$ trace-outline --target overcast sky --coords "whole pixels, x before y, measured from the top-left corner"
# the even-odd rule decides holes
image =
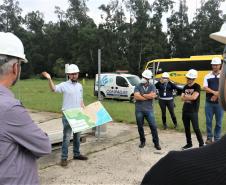
[[[19,5],[22,9],[23,11],[23,15],[24,15],[28,12],[34,11],[38,10],[44,14],[44,17],[46,22],[50,21],[54,21],[54,23],[57,19],[57,17],[54,12],[55,8],[55,6],[59,6],[62,10],[66,10],[67,9],[69,5],[68,0],[19,0]],[[94,19],[94,20],[97,24],[101,22],[101,20],[100,16],[101,12],[98,8],[101,4],[106,4],[111,1],[109,0],[87,0],[87,5],[89,9],[88,15],[92,18]],[[192,21],[196,8],[200,8],[200,1],[202,0],[187,0],[188,12],[189,17],[189,21]],[[223,4],[222,2],[221,10],[223,10],[223,13],[226,14],[226,2],[224,2]],[[176,3],[175,10],[177,11],[178,10],[179,0],[174,0]],[[1,5],[3,2],[3,0],[0,0]],[[153,0],[148,1],[153,2]],[[165,24],[165,28],[166,30],[166,26]]]

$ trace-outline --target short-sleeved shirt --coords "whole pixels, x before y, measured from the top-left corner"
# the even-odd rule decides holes
[[[63,93],[63,98],[62,111],[73,108],[79,108],[81,107],[81,103],[83,100],[83,89],[81,84],[77,82],[71,82],[71,80],[67,80],[69,81],[63,82],[55,86],[55,92],[62,93]]]
[[[136,100],[135,105],[136,112],[137,111],[153,111],[153,100],[151,99],[149,100],[143,100],[145,101],[140,100]],[[134,93],[138,92],[142,95],[144,94],[148,94],[152,92],[156,92],[155,86],[151,84],[150,84],[146,87],[142,85],[144,84],[140,84],[135,87]]]
[[[218,91],[219,86],[219,82],[220,74],[216,75],[215,75],[211,72],[205,76],[204,79],[203,87],[207,87],[215,91]],[[214,101],[216,102],[211,101],[211,97],[214,95],[211,93],[206,93],[206,101],[210,102],[211,103],[218,103],[218,100]]]
[[[183,112],[198,112],[199,108],[200,100],[200,89],[201,89],[199,84],[195,83],[191,86],[185,85],[182,92],[185,94],[189,95],[193,95],[194,92],[198,92],[199,94],[198,98],[197,99],[192,101],[188,101],[184,102],[183,108]]]

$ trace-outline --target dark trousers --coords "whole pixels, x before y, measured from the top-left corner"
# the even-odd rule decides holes
[[[192,123],[193,129],[196,135],[197,139],[199,143],[199,145],[203,145],[204,144],[201,132],[200,131],[198,123],[198,114],[197,112],[191,113],[183,112],[182,114],[182,118],[185,130],[186,137],[187,143],[188,144],[192,144],[191,134],[190,127],[190,122]]]
[[[144,119],[145,117],[147,121],[150,128],[152,134],[153,142],[156,146],[157,145],[159,144],[159,140],[158,136],[157,127],[155,121],[155,119],[153,111],[137,111],[135,112],[137,124],[138,128],[138,130],[140,137],[140,141],[141,143],[145,143],[146,139],[145,138],[143,126],[144,124]]]
[[[166,107],[167,107],[171,116],[172,122],[173,120],[174,125],[177,125],[177,121],[174,111],[174,102],[173,98],[172,100],[165,100],[159,99],[159,104],[161,109],[162,115],[162,122],[165,127],[166,125]]]

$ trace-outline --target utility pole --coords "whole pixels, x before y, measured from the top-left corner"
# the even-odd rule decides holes
[[[101,49],[98,49],[98,101],[101,101],[101,96],[100,91],[101,83],[100,79],[101,80],[100,76],[101,72]],[[97,128],[98,142],[100,139],[100,126],[98,126]]]

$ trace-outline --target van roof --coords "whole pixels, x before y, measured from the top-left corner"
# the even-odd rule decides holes
[[[103,74],[106,75],[118,75],[126,77],[133,76],[137,76],[133,74],[126,74],[122,73],[124,74],[118,73],[101,73],[102,76]],[[97,73],[97,75],[98,75],[98,74]]]

